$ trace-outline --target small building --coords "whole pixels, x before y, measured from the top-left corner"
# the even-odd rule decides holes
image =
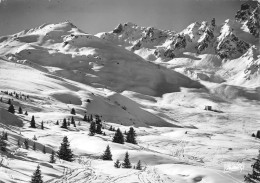
[[[205,106],[205,110],[212,111],[212,106]]]

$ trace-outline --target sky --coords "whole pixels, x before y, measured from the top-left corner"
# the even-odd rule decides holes
[[[214,17],[216,20],[216,24],[221,24],[227,19],[234,19],[235,13],[240,9],[240,5],[247,0],[0,0],[0,36],[2,36],[16,33],[25,29],[37,27],[45,23],[58,23],[68,20],[85,32],[93,34],[110,31],[114,29],[119,23],[132,22],[141,26],[153,26],[162,29],[174,30],[178,32],[185,28],[190,24],[196,21],[209,21]]]

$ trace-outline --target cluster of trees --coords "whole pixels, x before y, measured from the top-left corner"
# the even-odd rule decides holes
[[[126,152],[124,160],[121,164],[120,161],[117,159],[115,163],[114,162],[114,166],[117,168],[120,168],[122,166],[124,168],[132,168],[131,162],[130,161],[128,152]],[[106,148],[106,149],[101,157],[102,157],[102,160],[113,160],[112,157],[111,148],[110,150],[109,144]],[[139,160],[137,164],[133,168],[140,170],[142,169],[141,161]]]
[[[256,134],[256,136],[253,132],[252,137],[260,138],[260,130],[258,130]]]
[[[64,138],[59,151],[57,153],[60,159],[63,159],[67,161],[72,161],[73,155],[71,150],[69,149],[69,145],[67,137],[64,137]],[[36,169],[31,178],[31,179],[30,183],[43,183],[40,167],[39,164]],[[52,151],[51,155],[50,156],[50,163],[54,163],[56,162],[55,155],[55,151]]]
[[[114,167],[118,168],[122,167],[123,168],[132,168],[132,165],[130,161],[128,152],[126,152],[124,159],[122,163],[117,159],[115,163],[114,162]],[[136,165],[137,166],[133,166],[133,168],[138,170],[142,170],[142,165],[140,160],[139,160]]]
[[[91,124],[90,125],[89,131],[89,135],[92,136],[96,134],[97,132],[97,134],[101,134],[106,135],[106,134],[102,132],[102,125],[101,116],[97,115],[95,115],[95,120],[94,122],[93,118],[91,114],[90,117],[85,118],[88,120],[90,120]]]
[[[64,118],[62,123],[61,128],[69,129],[68,128],[68,126],[73,125],[75,128],[76,126],[76,124],[73,115],[70,120],[67,121],[66,118]],[[56,125],[59,125],[59,123],[57,120]]]
[[[17,99],[22,99],[20,100],[25,99],[23,100],[29,99],[29,95],[27,95],[20,93],[20,94],[14,91],[14,92],[5,91],[1,91],[1,93],[3,93],[12,97],[15,97]],[[2,97],[1,100],[2,102]]]
[[[131,126],[128,132],[126,132],[126,138],[124,138],[124,136],[120,130],[119,127],[116,131],[112,141],[116,143],[124,144],[124,142],[135,144],[137,144],[136,138],[136,134],[134,128],[132,127]]]
[[[250,173],[244,177],[245,179],[243,180],[247,183],[256,183],[260,182],[260,151],[259,149],[259,153],[256,159],[255,158],[255,162],[251,167],[253,168],[252,173]]]
[[[14,106],[11,101],[10,98],[7,103],[9,104],[8,111],[9,112],[13,114],[15,114],[15,110]],[[21,107],[19,107],[18,112],[18,114],[23,114],[23,111]],[[27,115],[28,115],[28,113],[26,110],[24,114]]]

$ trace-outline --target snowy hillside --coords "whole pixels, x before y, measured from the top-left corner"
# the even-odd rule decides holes
[[[228,20],[217,26],[214,19],[210,22],[194,22],[185,29],[179,32],[150,27],[142,27],[130,22],[118,25],[113,31],[99,33],[95,35],[89,34],[67,21],[62,23],[46,24],[11,35],[0,37],[0,183],[30,182],[37,167],[39,165],[43,181],[47,183],[77,182],[104,183],[223,183],[243,183],[245,175],[252,172],[252,166],[259,152],[260,139],[260,83],[259,22],[258,15],[259,7],[242,6],[234,18],[236,20]]]

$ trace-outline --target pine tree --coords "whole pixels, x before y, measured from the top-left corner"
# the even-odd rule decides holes
[[[71,109],[71,114],[76,115],[76,112],[74,108]]]
[[[70,148],[70,144],[69,144],[67,136],[66,135],[63,139],[63,143],[62,141],[59,151],[57,153],[58,157],[61,159],[68,161],[71,161],[69,162],[73,161],[73,156],[74,156]]]
[[[135,137],[136,139],[136,134],[133,127],[130,127],[130,128],[127,134],[126,141],[126,142],[134,144],[137,144],[136,140]]]
[[[8,133],[7,132],[3,132],[3,135],[2,136],[3,140],[8,140]]]
[[[59,121],[57,119],[56,124],[57,125],[59,125]]]
[[[76,127],[76,123],[74,121],[74,127]]]
[[[3,102],[3,98],[1,96],[0,101],[1,102]]]
[[[260,138],[260,130],[258,130],[256,134],[256,137],[259,138]]]
[[[113,131],[113,129],[112,124],[109,129],[109,131]]]
[[[46,147],[44,145],[43,148],[42,152],[45,154],[46,154]]]
[[[8,100],[7,104],[11,105],[11,99],[8,99]]]
[[[17,142],[18,147],[21,147],[21,143],[19,138]]]
[[[63,122],[61,128],[63,128],[67,129],[67,123],[65,118],[64,117]]]
[[[102,154],[102,159],[105,160],[112,160],[112,156],[109,145],[107,145],[106,150],[105,149],[103,156]]]
[[[36,143],[34,141],[33,145],[33,149],[35,152],[36,148]]]
[[[122,133],[119,128],[118,128],[115,133],[114,137],[113,138],[113,142],[117,143],[124,144],[124,137]]]
[[[42,177],[41,174],[40,166],[38,165],[36,170],[33,174],[32,179],[31,177],[31,182],[29,183],[43,183]]]
[[[29,144],[28,139],[25,139],[24,143],[25,149],[29,149]]]
[[[28,115],[28,112],[26,110],[25,115]]]
[[[73,124],[74,126],[75,122],[73,115],[71,118],[71,124]]]
[[[41,125],[41,129],[44,130],[44,125],[42,120]]]
[[[85,113],[83,120],[83,121],[87,121],[87,117]]]
[[[97,122],[96,129],[96,133],[98,134],[102,134],[102,124],[98,123]]]
[[[91,136],[95,135],[96,129],[96,123],[95,122],[91,122],[89,130],[89,135]]]
[[[139,160],[136,166],[137,171],[138,170],[142,170],[142,168],[141,161]]]
[[[0,150],[2,151],[6,151],[6,147],[7,145],[5,141],[3,136],[0,136]]]
[[[255,162],[252,166],[253,169],[251,174],[249,174],[244,177],[245,179],[244,181],[247,183],[259,183],[260,181],[260,150],[259,148],[259,153],[257,158]]]
[[[119,168],[120,168],[121,165],[119,160],[117,159],[115,163],[114,162],[114,167]]]
[[[30,126],[31,124],[31,128],[36,128],[34,116],[33,114],[31,121]]]
[[[50,161],[48,162],[52,163],[55,163],[56,162],[55,157],[55,151],[52,151],[51,155],[50,156]]]
[[[124,162],[122,164],[123,168],[131,168],[132,167],[129,159],[129,155],[127,151],[125,155]]]
[[[8,109],[8,113],[9,112],[14,114],[15,112],[15,110],[13,104],[10,104],[10,105]]]
[[[37,138],[34,134],[33,140],[37,141]]]
[[[19,108],[19,112],[17,113],[22,114],[23,114],[22,108],[20,106]]]
[[[90,117],[90,121],[93,121],[93,117],[91,113]]]

